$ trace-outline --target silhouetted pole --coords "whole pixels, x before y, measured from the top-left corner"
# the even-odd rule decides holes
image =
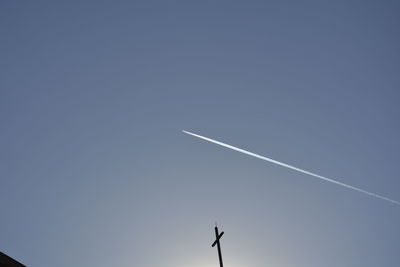
[[[216,244],[217,246],[218,253],[219,259],[219,261],[220,267],[223,267],[222,254],[221,252],[220,239],[224,233],[225,232],[221,232],[219,235],[218,228],[219,227],[215,226],[215,233],[216,239],[212,245],[213,248]]]

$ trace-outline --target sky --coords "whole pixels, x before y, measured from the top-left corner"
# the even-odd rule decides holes
[[[131,267],[218,267],[217,251],[212,247],[214,222],[225,232],[221,242],[225,267],[337,267],[398,267],[400,262],[400,207],[396,205],[271,164],[184,134],[182,130],[194,132],[400,201],[400,181],[398,170],[400,125],[398,120],[400,112],[400,37],[398,33],[400,5],[397,1],[214,1],[5,1],[0,2],[0,250],[30,267],[110,266]]]

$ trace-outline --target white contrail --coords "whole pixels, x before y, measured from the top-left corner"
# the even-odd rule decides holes
[[[351,189],[383,200],[385,200],[395,204],[400,205],[400,202],[365,190],[343,183],[336,180],[319,175],[284,163],[247,151],[219,141],[196,134],[183,130],[184,133],[194,136],[199,138],[219,145],[239,152],[261,159],[281,166],[303,173],[323,180],[329,182]]]

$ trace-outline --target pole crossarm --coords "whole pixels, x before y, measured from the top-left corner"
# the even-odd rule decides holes
[[[217,238],[212,245],[213,248],[217,243],[224,233],[225,232],[221,232]]]

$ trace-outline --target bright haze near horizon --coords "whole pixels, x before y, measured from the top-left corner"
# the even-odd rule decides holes
[[[400,263],[400,208],[390,203],[309,177],[183,134],[182,130],[191,131],[396,200],[400,200],[399,153],[400,149],[400,74],[399,1],[68,1],[5,1],[0,2],[0,209],[0,250],[30,267],[85,267],[89,266],[150,267],[218,267],[217,251],[210,246],[214,240],[213,228],[215,220],[225,233],[221,240],[225,267],[263,266],[280,267],[398,267]]]

